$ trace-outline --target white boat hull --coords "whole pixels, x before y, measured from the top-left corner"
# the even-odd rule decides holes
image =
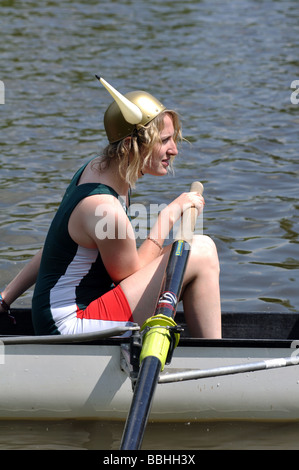
[[[33,344],[6,344],[4,348],[4,354],[0,363],[0,419],[65,419],[69,418],[122,420],[126,419],[133,395],[131,381],[127,374],[121,367],[121,345]],[[161,383],[157,386],[149,419],[155,421],[184,421],[249,419],[274,420],[299,420],[299,365],[283,368],[172,383]],[[287,341],[285,347],[269,347],[263,343],[254,347],[226,345],[225,341],[215,342],[211,345],[202,340],[200,345],[179,346],[175,349],[171,364],[166,369],[204,369],[289,356],[294,352]]]

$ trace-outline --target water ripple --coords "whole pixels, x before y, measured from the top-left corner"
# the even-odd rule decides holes
[[[0,249],[3,272],[2,284],[6,283],[19,267],[42,243],[50,221],[69,180],[79,165],[100,151],[105,144],[102,116],[110,100],[94,78],[94,73],[100,73],[124,92],[134,88],[145,88],[182,114],[185,137],[191,142],[184,145],[175,165],[175,175],[162,181],[143,178],[133,196],[133,202],[158,203],[169,201],[187,188],[195,178],[204,181],[206,205],[203,228],[217,243],[221,264],[221,284],[223,309],[248,311],[273,310],[291,311],[299,309],[299,297],[296,287],[299,278],[298,253],[299,222],[298,217],[298,139],[299,107],[290,102],[291,82],[298,78],[298,18],[296,1],[248,0],[229,2],[188,0],[182,3],[177,0],[171,2],[122,0],[116,2],[42,1],[21,2],[5,0],[1,10],[2,57],[0,78],[5,84],[5,105],[0,107],[1,126],[0,153],[1,188]],[[24,297],[24,303],[31,301],[29,294]]]

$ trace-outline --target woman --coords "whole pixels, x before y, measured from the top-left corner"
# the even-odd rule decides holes
[[[32,305],[33,321],[36,334],[68,334],[88,332],[136,322],[141,325],[154,311],[171,246],[163,247],[164,242],[173,226],[187,207],[195,206],[200,213],[203,209],[204,199],[200,194],[192,192],[182,194],[161,211],[146,240],[137,248],[132,226],[126,213],[129,202],[129,190],[142,175],[163,176],[167,174],[174,158],[178,154],[177,143],[181,134],[179,119],[176,113],[168,110],[152,96],[142,91],[132,92],[124,96],[119,93],[104,80],[99,79],[115,100],[105,112],[104,123],[109,143],[102,157],[94,159],[76,173],[51,224],[44,247],[5,289],[0,300],[1,310],[5,311],[18,296],[36,282]],[[221,338],[221,323],[219,281],[219,263],[215,245],[208,236],[195,236],[193,241],[182,289],[182,297],[186,320],[193,337]]]

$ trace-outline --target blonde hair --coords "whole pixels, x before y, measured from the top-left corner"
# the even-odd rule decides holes
[[[104,149],[100,163],[101,166],[108,167],[112,159],[117,159],[119,164],[119,170],[121,175],[129,184],[133,189],[143,167],[143,166],[150,162],[152,155],[153,149],[156,144],[162,144],[160,134],[163,129],[164,123],[164,117],[166,113],[172,118],[174,129],[174,134],[173,138],[176,144],[182,140],[181,123],[178,115],[175,111],[169,110],[165,110],[153,119],[150,123],[145,126],[141,126],[135,129],[129,139],[127,137],[118,142],[110,144]],[[170,166],[172,169],[172,164],[174,157],[171,158]]]

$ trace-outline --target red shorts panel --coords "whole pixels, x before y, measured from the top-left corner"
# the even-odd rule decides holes
[[[77,318],[84,319],[94,320],[129,322],[134,322],[132,312],[130,306],[126,297],[120,285],[117,286],[100,297],[91,302],[85,310],[77,309]]]

